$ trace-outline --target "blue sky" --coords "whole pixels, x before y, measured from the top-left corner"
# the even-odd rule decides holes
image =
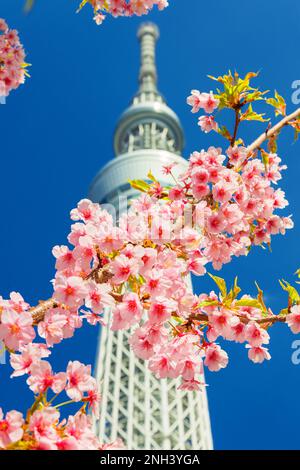
[[[137,87],[139,52],[136,36],[137,27],[143,19],[109,19],[99,28],[93,23],[89,7],[76,16],[77,0],[38,0],[34,11],[26,17],[22,12],[23,0],[0,0],[0,15],[19,30],[31,64],[31,79],[9,97],[5,106],[0,106],[1,168],[0,292],[5,297],[13,290],[20,291],[29,302],[34,303],[51,295],[50,279],[54,276],[54,264],[50,249],[56,244],[64,244],[69,228],[68,212],[86,193],[94,174],[113,156],[112,143],[113,131],[118,117],[128,104]],[[150,14],[148,19],[156,22],[162,31],[158,51],[159,85],[169,104],[180,115],[186,136],[185,157],[192,151],[223,143],[217,138],[207,137],[198,130],[196,120],[185,103],[186,96],[193,87],[208,91],[213,85],[205,75],[224,74],[230,68],[243,72],[261,70],[257,83],[263,88],[276,89],[285,96],[291,111],[296,107],[291,101],[291,83],[300,78],[299,55],[300,32],[299,28],[300,6],[298,0],[272,0],[244,2],[233,0],[209,2],[197,0],[170,0],[171,6],[164,12]],[[300,406],[299,401],[300,367],[291,364],[292,342],[297,338],[289,332],[285,325],[273,327],[271,346],[272,361],[259,366],[249,362],[243,345],[226,344],[230,357],[229,366],[219,374],[207,374],[211,419],[216,449],[299,449]],[[299,266],[299,171],[300,143],[293,144],[292,133],[286,130],[280,141],[280,154],[289,167],[280,185],[286,190],[290,205],[286,213],[294,215],[295,229],[283,237],[274,237],[272,254],[257,247],[247,258],[237,259],[223,269],[221,275],[230,281],[237,273],[244,290],[254,294],[254,279],[263,287],[274,312],[284,306],[286,299],[278,284],[278,278],[293,279],[293,273]],[[64,368],[68,360],[77,358],[86,363],[94,363],[98,331],[87,326],[54,350],[53,358],[56,370]],[[5,409],[23,409],[30,404],[31,397],[22,379],[9,380],[10,367],[1,365],[0,405]],[[211,281],[200,278],[194,285],[198,293],[214,287]],[[243,136],[249,141],[265,128],[254,125]]]

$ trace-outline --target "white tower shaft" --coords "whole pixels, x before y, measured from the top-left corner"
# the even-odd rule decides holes
[[[122,331],[114,332],[108,328],[102,328],[97,359],[97,379],[100,385],[102,400],[100,420],[96,424],[97,432],[104,443],[121,437],[128,449],[181,449],[212,449],[212,440],[206,391],[192,392],[178,390],[179,382],[175,380],[157,380],[149,370],[146,362],[137,358],[129,346],[128,339],[133,331]],[[150,170],[165,185],[173,184],[171,178],[161,174],[161,166],[176,162],[175,172],[184,173],[188,163],[180,156],[183,145],[183,133],[178,117],[165,103],[157,88],[157,75],[155,61],[155,43],[159,35],[158,28],[154,25],[147,23],[140,28],[138,34],[141,44],[141,53],[140,88],[132,104],[123,114],[116,129],[114,145],[117,158],[107,164],[99,173],[92,184],[89,195],[91,199],[102,204],[109,203],[116,207],[118,215],[127,208],[127,200],[137,196],[137,192],[128,185],[128,179],[144,179]],[[126,204],[119,206],[120,197],[125,197]],[[111,318],[109,309],[105,314],[108,324]]]

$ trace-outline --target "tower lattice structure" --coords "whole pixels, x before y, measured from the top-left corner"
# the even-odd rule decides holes
[[[178,390],[179,382],[175,380],[158,380],[148,369],[146,362],[137,358],[129,346],[128,340],[132,331],[112,331],[107,327],[101,330],[97,355],[96,374],[102,397],[100,419],[95,424],[97,432],[104,443],[121,437],[128,449],[165,449],[195,449],[212,449],[212,439],[206,391],[192,392]],[[141,46],[141,64],[139,78],[139,89],[128,109],[122,115],[117,125],[114,138],[115,157],[96,176],[90,188],[89,196],[93,201],[114,206],[118,215],[127,208],[129,200],[137,196],[137,192],[127,182],[132,179],[144,179],[150,169],[163,185],[172,185],[170,177],[162,174],[162,166],[177,162],[174,172],[180,174],[184,172],[188,163],[181,155],[184,143],[183,131],[179,119],[158,91],[155,55],[155,48],[159,33],[158,29],[154,24],[146,23],[139,28],[138,35]],[[111,311],[107,310],[105,314],[106,320],[109,324]]]

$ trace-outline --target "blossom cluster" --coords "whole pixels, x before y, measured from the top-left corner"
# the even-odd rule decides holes
[[[159,10],[162,10],[168,6],[168,0],[82,0],[80,7],[81,9],[86,3],[90,3],[92,5],[95,14],[94,19],[98,25],[104,21],[106,14],[110,14],[114,17],[125,16],[131,16],[135,15],[139,16],[148,14],[156,4]]]
[[[211,370],[219,370],[227,365],[228,357],[216,342],[219,337],[247,344],[249,357],[255,363],[271,357],[264,345],[269,344],[269,335],[263,323],[266,311],[258,301],[247,296],[237,300],[237,293],[228,295],[222,288],[219,297],[215,292],[198,296],[193,293],[188,281],[188,274],[204,275],[208,261],[218,267],[234,254],[245,254],[249,245],[256,243],[255,228],[251,239],[249,226],[253,218],[249,213],[247,204],[220,202],[221,187],[214,188],[220,182],[231,187],[232,179],[222,176],[237,172],[222,166],[224,159],[216,149],[210,149],[208,153],[202,153],[192,156],[189,169],[182,180],[189,189],[182,189],[181,198],[171,196],[179,187],[169,190],[168,199],[160,200],[166,189],[159,189],[157,182],[149,187],[149,194],[144,194],[134,201],[129,211],[121,216],[118,227],[114,224],[112,216],[97,204],[85,199],[71,213],[73,223],[68,239],[71,246],[57,246],[53,249],[57,271],[54,281],[53,306],[46,311],[35,332],[34,318],[29,307],[18,293],[12,293],[10,299],[1,301],[1,314],[0,337],[9,350],[21,351],[21,355],[12,354],[11,363],[17,376],[32,363],[32,356],[28,357],[28,347],[42,355],[49,354],[49,348],[74,334],[75,329],[81,327],[84,319],[93,325],[103,322],[103,312],[108,307],[112,312],[110,327],[114,330],[135,328],[129,342],[137,356],[149,361],[149,368],[158,377],[183,378],[181,388],[188,389],[198,388],[203,381],[203,364]],[[35,394],[43,392],[43,374],[50,375],[54,391],[65,383],[65,375],[52,376],[50,365],[46,362],[37,365],[37,378],[31,369],[28,384]],[[204,172],[207,186],[210,176],[209,170],[215,173],[211,198],[212,204],[218,203],[217,207],[210,206],[206,192],[203,196],[193,191],[191,205],[190,198],[194,175]],[[299,306],[294,306],[286,321],[296,332]],[[192,217],[185,226],[184,209],[192,205],[197,218]],[[46,346],[37,348],[35,343],[31,344],[37,334],[46,341]],[[274,232],[266,220],[264,228],[270,237]],[[211,248],[210,244],[225,243],[219,251]],[[230,247],[239,244],[239,251],[231,252]],[[263,215],[260,211],[259,217],[262,225]],[[223,223],[213,223],[215,217]],[[235,187],[240,191],[242,187],[241,183]],[[202,164],[207,160],[212,167]],[[81,398],[72,394],[71,399]],[[289,225],[283,220],[282,227]]]
[[[215,120],[214,116],[210,115],[217,109],[219,104],[219,100],[215,98],[212,92],[208,93],[202,93],[198,90],[192,90],[191,95],[187,98],[187,102],[192,108],[192,113],[197,113],[202,108],[207,114],[199,117],[198,123],[201,128],[206,134],[212,130],[217,131],[219,127],[217,122]]]
[[[181,390],[199,390],[204,384],[204,366],[213,372],[227,367],[229,357],[219,344],[220,339],[245,344],[250,361],[260,363],[271,358],[267,346],[270,340],[268,329],[277,321],[286,323],[293,333],[300,333],[300,297],[295,288],[282,281],[282,286],[289,294],[288,307],[276,315],[266,305],[260,288],[257,297],[241,295],[236,281],[229,290],[224,279],[210,274],[219,291],[196,295],[191,288],[190,275],[203,276],[209,264],[217,271],[234,256],[247,255],[254,246],[270,245],[272,236],[282,233],[293,226],[292,218],[276,214],[288,205],[284,192],[276,186],[285,167],[276,151],[252,151],[236,138],[241,106],[235,99],[236,126],[227,151],[214,147],[192,153],[185,173],[175,177],[173,164],[163,166],[162,172],[171,176],[175,184],[171,187],[163,187],[150,172],[147,181],[131,181],[132,186],[143,193],[132,202],[127,212],[122,213],[116,224],[111,214],[98,205],[84,198],[70,213],[72,223],[67,245],[55,246],[53,252],[56,262],[52,298],[35,307],[30,307],[19,293],[12,292],[9,299],[0,299],[0,337],[9,353],[14,376],[27,375],[27,384],[37,397],[25,420],[18,412],[9,412],[0,422],[0,446],[7,448],[47,448],[52,449],[101,448],[92,433],[87,411],[98,414],[99,394],[95,380],[90,375],[90,368],[76,361],[69,363],[65,372],[55,373],[47,360],[54,345],[70,337],[86,322],[92,325],[100,324],[115,331],[124,329],[131,330],[130,346],[138,357],[147,361],[149,368],[157,378],[179,378]],[[188,100],[196,113],[201,107],[209,114],[228,98],[208,93],[193,92]],[[63,404],[53,406],[56,395],[64,391],[69,399],[66,403],[84,403],[78,413],[66,421],[60,421],[58,410]],[[243,115],[258,117],[251,109]],[[55,396],[48,400],[47,392]]]
[[[19,412],[14,410],[10,411],[4,416],[0,408],[0,448],[15,450],[97,450],[109,448],[122,448],[122,443],[118,441],[106,446],[101,445],[93,430],[92,415],[86,414],[86,406],[97,416],[100,397],[97,388],[95,379],[91,375],[90,367],[82,364],[77,361],[69,362],[66,372],[54,373],[49,363],[41,359],[51,354],[44,345],[36,343],[22,347],[19,354],[11,354],[11,364],[14,370],[13,377],[28,374],[27,383],[36,396],[35,402],[25,417]],[[66,419],[61,419],[60,408],[65,405],[72,402],[81,403],[81,407],[75,415],[71,415]],[[54,405],[54,401],[64,391],[70,399],[69,401]],[[54,394],[49,401],[48,397],[50,392]]]
[[[23,47],[20,42],[18,34],[16,30],[10,30],[4,19],[0,19],[0,96],[8,96],[11,91],[17,88],[24,83],[26,73],[25,52]]]

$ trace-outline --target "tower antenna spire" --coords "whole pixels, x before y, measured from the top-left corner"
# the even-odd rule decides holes
[[[155,24],[148,22],[142,24],[139,29],[137,34],[141,47],[141,63],[139,75],[139,88],[138,97],[140,101],[144,101],[153,100],[153,97],[157,99],[160,95],[157,88],[157,78],[156,55],[156,43],[159,37],[159,29]]]

